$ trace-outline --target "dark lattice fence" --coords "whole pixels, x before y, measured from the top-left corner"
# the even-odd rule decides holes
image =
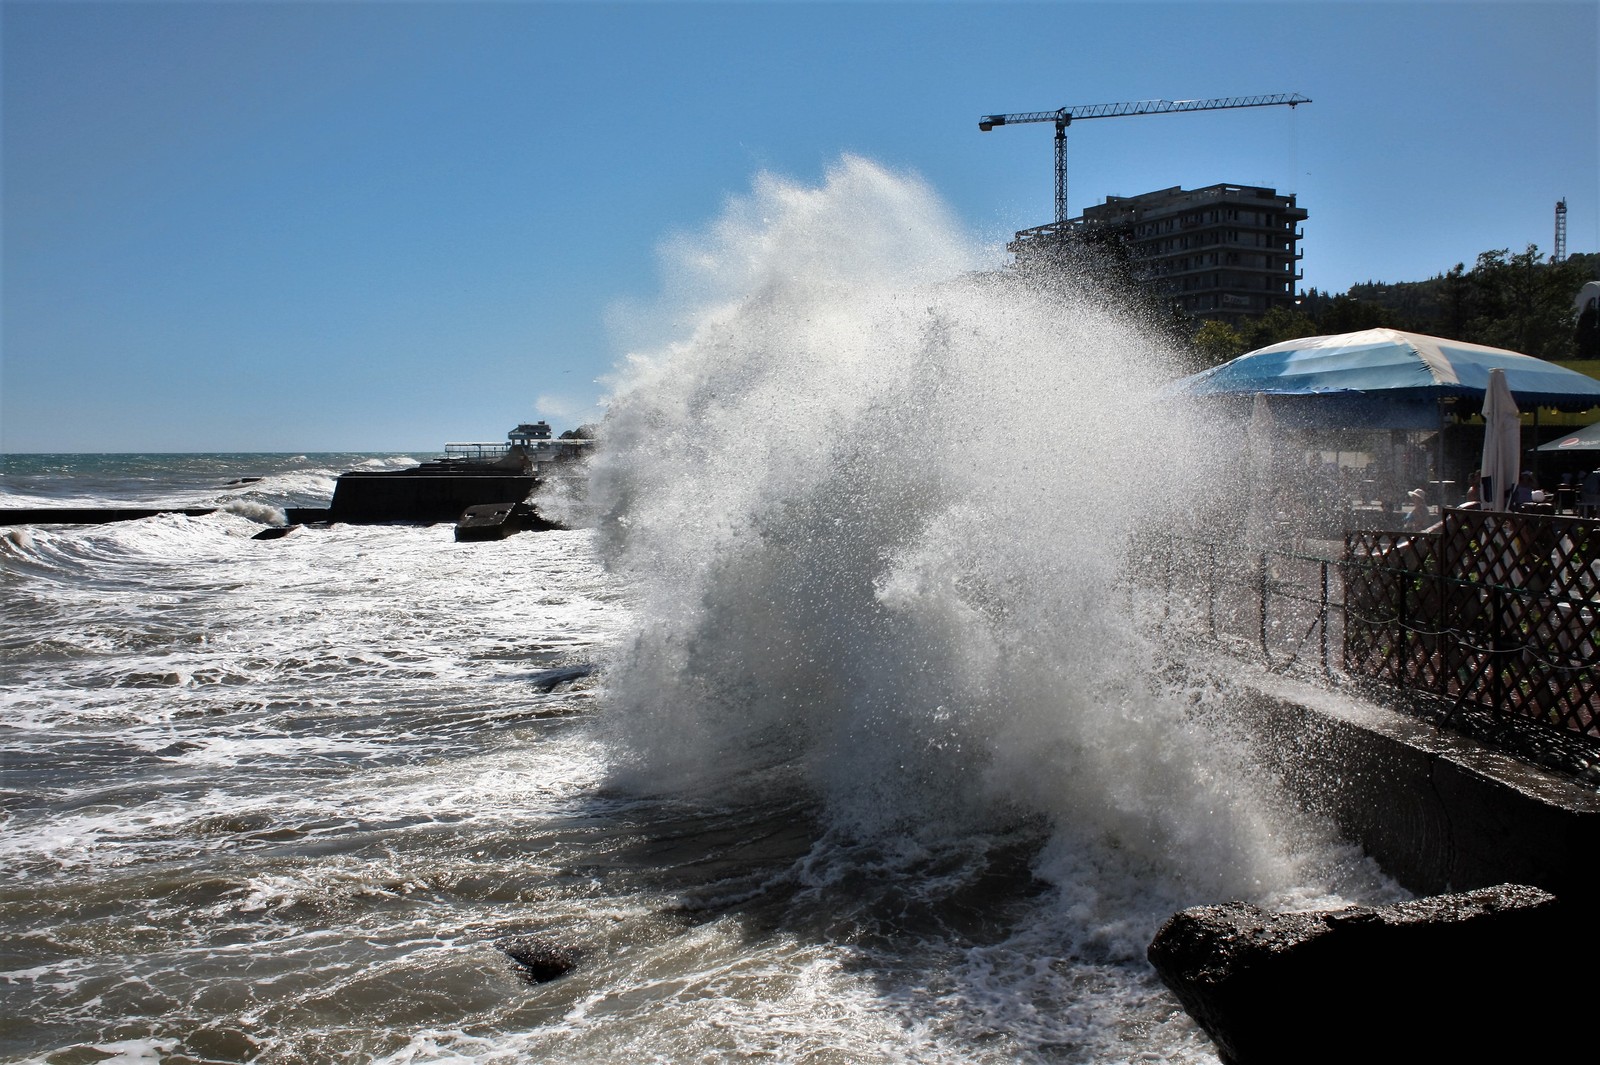
[[[1348,673],[1442,699],[1455,711],[1468,707],[1539,722],[1591,738],[1600,738],[1600,665],[1595,654],[1600,617],[1600,522],[1567,516],[1446,510],[1438,530],[1413,536],[1374,532],[1348,532],[1342,569],[1345,588],[1344,668]]]

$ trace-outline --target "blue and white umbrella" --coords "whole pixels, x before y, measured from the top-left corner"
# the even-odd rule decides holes
[[[1600,381],[1549,362],[1512,351],[1384,328],[1337,335],[1302,338],[1264,347],[1170,385],[1168,394],[1198,397],[1257,394],[1308,398],[1277,409],[1280,418],[1289,412],[1295,421],[1355,426],[1428,428],[1436,424],[1439,399],[1462,398],[1481,402],[1488,386],[1490,370],[1503,369],[1509,389],[1523,409],[1539,406],[1575,411],[1600,406]]]
[[[1583,428],[1537,448],[1541,452],[1557,452],[1600,451],[1600,422]]]

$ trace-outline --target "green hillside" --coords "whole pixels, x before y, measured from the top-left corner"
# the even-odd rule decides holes
[[[1501,248],[1480,253],[1470,269],[1463,262],[1427,280],[1403,282],[1367,281],[1336,294],[1314,289],[1305,291],[1296,310],[1279,309],[1236,329],[1215,321],[1200,323],[1190,335],[1196,366],[1214,365],[1249,350],[1297,337],[1345,333],[1369,328],[1388,327],[1510,349],[1560,363],[1600,379],[1600,321],[1592,313],[1579,320],[1573,313],[1574,299],[1585,282],[1600,278],[1600,253],[1574,254],[1558,264],[1547,263],[1535,245],[1518,254]]]

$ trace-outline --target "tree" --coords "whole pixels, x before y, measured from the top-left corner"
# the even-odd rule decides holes
[[[1583,360],[1600,359],[1600,315],[1592,303],[1580,315],[1577,323],[1575,343],[1575,358]]]
[[[1600,314],[1578,319],[1573,300],[1587,280],[1600,276],[1600,253],[1577,253],[1558,263],[1548,263],[1533,244],[1514,256],[1507,248],[1480,252],[1470,270],[1462,262],[1425,281],[1389,283],[1369,280],[1337,295],[1312,288],[1302,294],[1299,310],[1279,308],[1235,328],[1209,322],[1186,329],[1196,360],[1210,366],[1244,351],[1303,336],[1339,334],[1377,327],[1388,327],[1503,347],[1553,361],[1600,357]]]
[[[1463,335],[1469,315],[1471,288],[1466,276],[1464,264],[1459,262],[1443,276],[1444,332],[1449,336],[1458,337]]]
[[[1318,334],[1317,326],[1306,314],[1297,309],[1281,307],[1272,308],[1264,315],[1245,324],[1240,330],[1248,346],[1247,351],[1284,341]]]
[[[1398,328],[1397,316],[1387,307],[1381,304],[1357,299],[1347,294],[1340,294],[1327,303],[1315,324],[1317,333],[1331,335],[1382,327]]]
[[[1510,349],[1546,360],[1573,359],[1576,347],[1572,299],[1583,281],[1576,264],[1541,264],[1542,255],[1532,243],[1521,253],[1511,255],[1505,248],[1480,253],[1471,275],[1478,314],[1467,322],[1462,339]]]
[[[1203,367],[1218,365],[1244,353],[1248,348],[1245,338],[1239,331],[1219,320],[1206,320],[1193,337],[1192,343],[1196,356],[1196,361]]]

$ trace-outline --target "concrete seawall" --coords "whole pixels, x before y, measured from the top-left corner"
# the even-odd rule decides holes
[[[1423,720],[1312,686],[1271,675],[1248,679],[1237,703],[1258,757],[1279,774],[1292,794],[1311,811],[1327,815],[1403,886],[1423,895],[1515,882],[1539,886],[1563,899],[1583,898],[1600,877],[1600,792],[1564,775],[1539,768]]]

